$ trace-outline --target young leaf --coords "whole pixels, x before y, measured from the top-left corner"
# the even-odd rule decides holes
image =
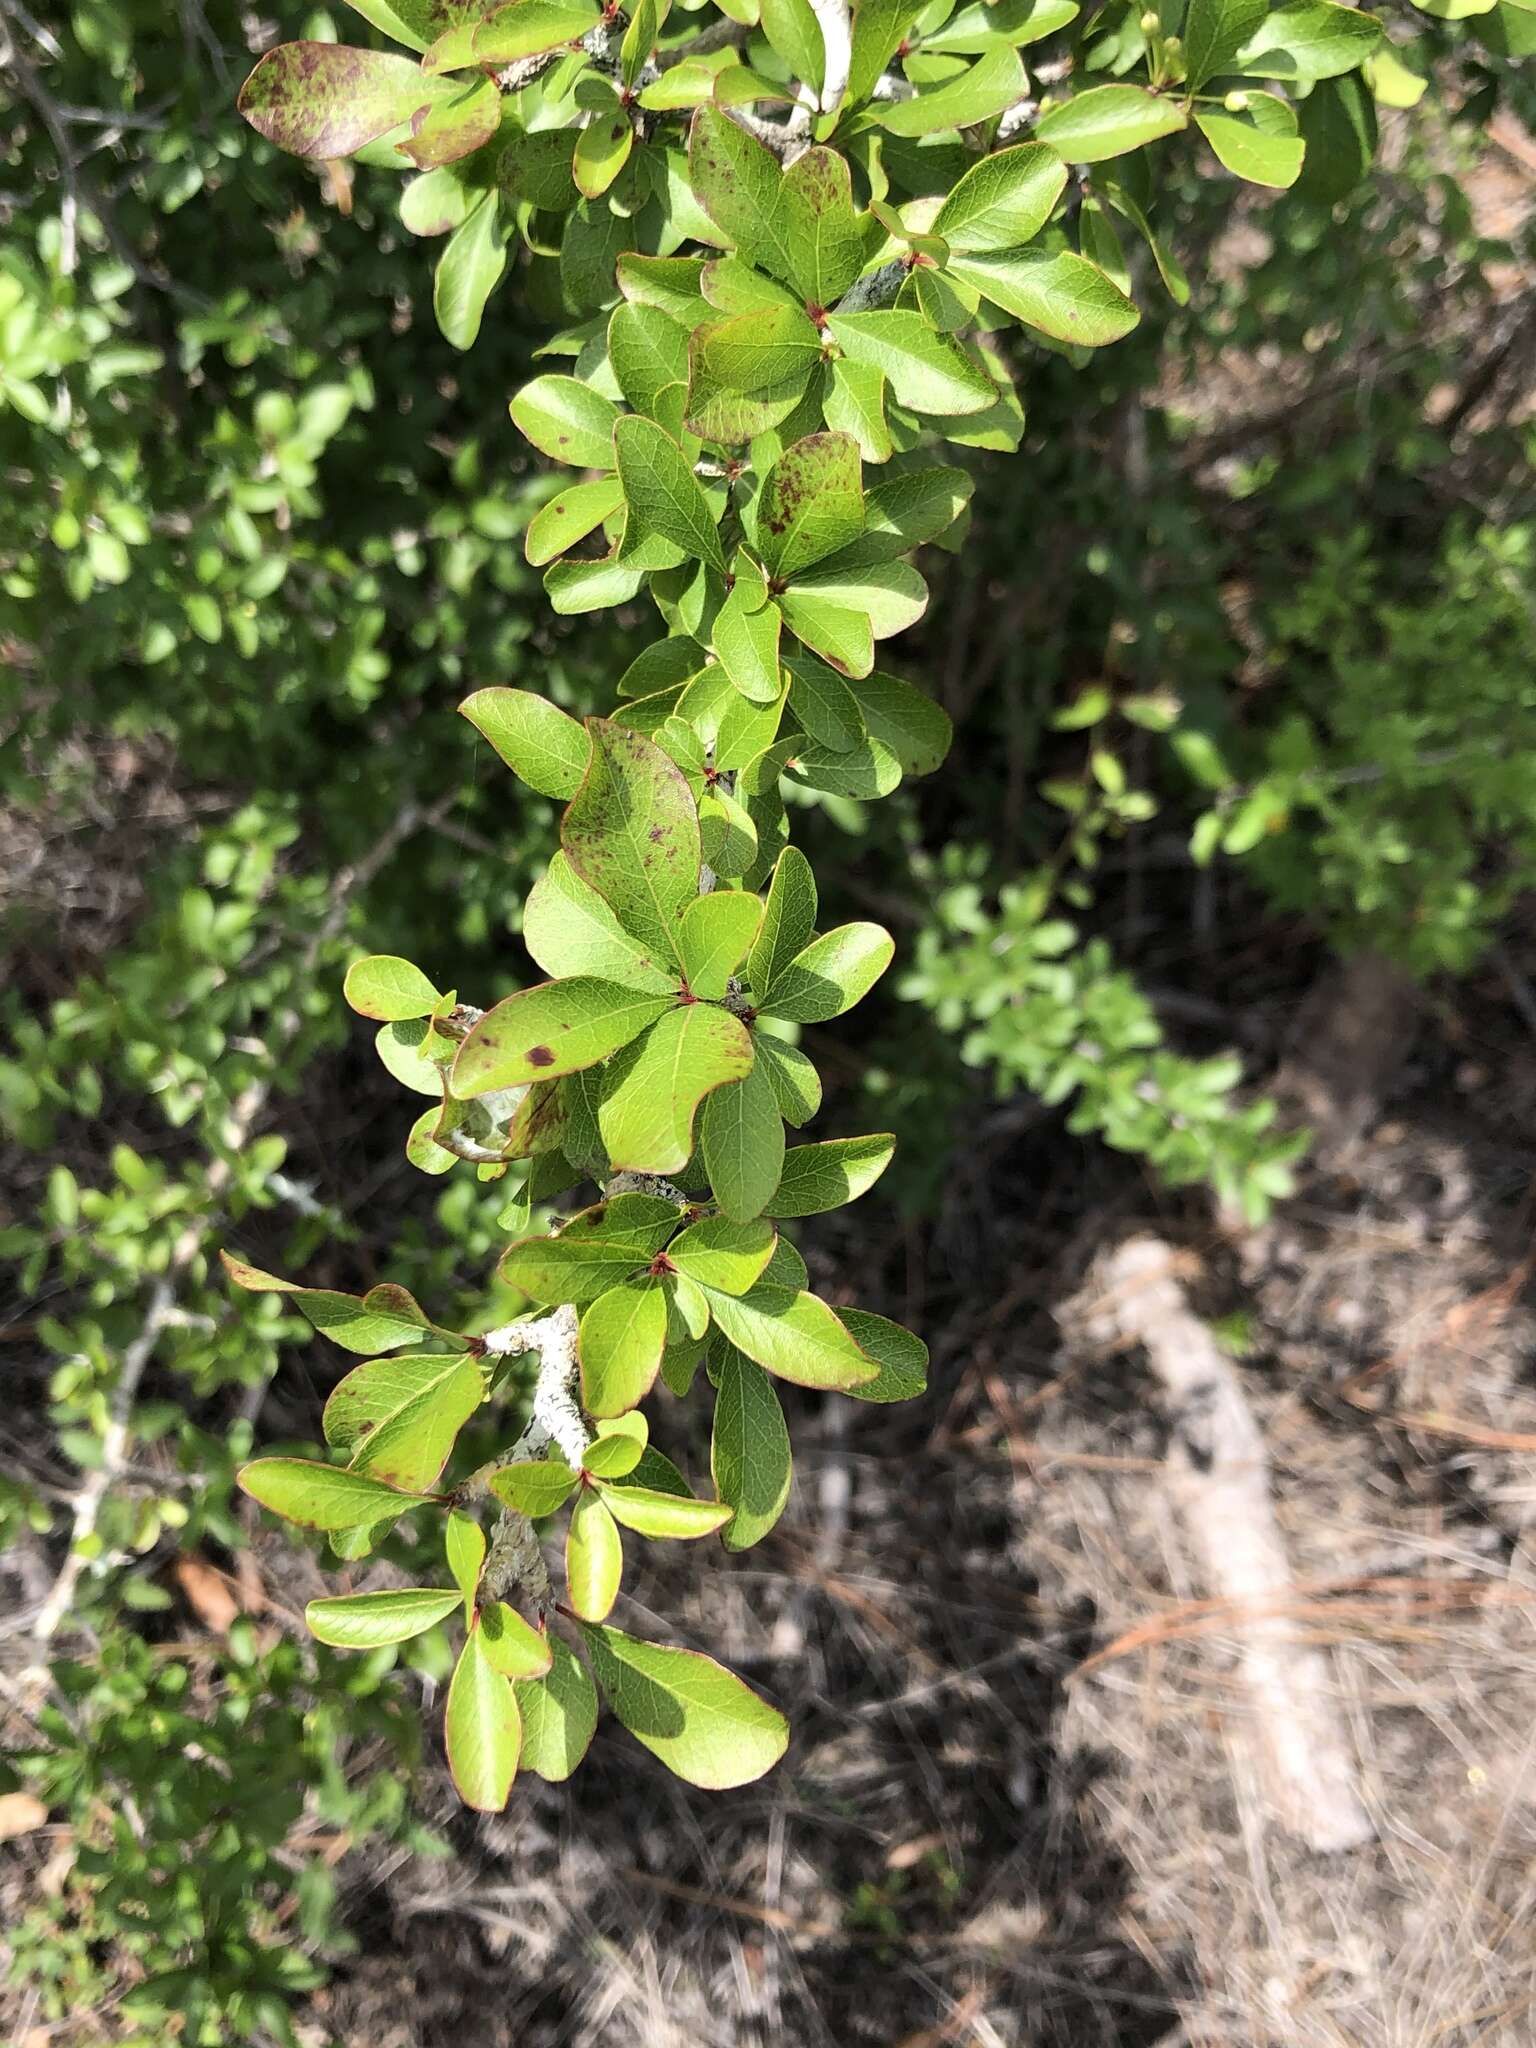
[[[869,923],[852,923],[824,935],[802,950],[779,975],[763,1004],[776,1016],[799,1023],[819,1023],[837,1016],[861,1000],[890,964],[895,943],[885,929]]]
[[[683,1169],[692,1151],[694,1118],[700,1102],[713,1090],[744,1076],[752,1064],[751,1038],[739,1019],[706,1003],[693,1003],[669,1011],[640,1042],[623,1075],[599,1109],[599,1129],[615,1168],[666,1175]]]
[[[994,383],[952,335],[935,333],[919,312],[894,309],[828,315],[827,330],[849,359],[880,371],[888,379],[895,401],[920,413],[959,416],[979,411],[993,404],[998,394]]]
[[[698,814],[685,777],[661,749],[639,733],[600,718],[587,721],[593,749],[587,775],[562,821],[562,845],[573,870],[610,904],[621,925],[662,960],[673,961],[677,917],[698,891],[700,858]]]
[[[874,1136],[830,1141],[791,1148],[785,1155],[783,1171],[777,1188],[765,1208],[774,1218],[793,1218],[822,1213],[855,1200],[880,1178],[894,1153],[895,1139],[887,1133]]]
[[[552,1662],[549,1639],[503,1601],[495,1601],[482,1608],[477,1621],[482,1649],[487,1662],[504,1677],[515,1680],[535,1679],[549,1672]]]
[[[567,1596],[573,1612],[585,1621],[600,1622],[609,1614],[619,1591],[623,1565],[622,1542],[617,1525],[597,1490],[588,1488],[579,1493],[568,1524],[566,1551]]]
[[[1031,240],[1047,222],[1066,184],[1067,167],[1055,150],[1041,141],[1005,148],[978,160],[953,187],[933,221],[933,231],[955,251],[1011,250]]]
[[[1049,108],[1036,119],[1036,134],[1070,163],[1095,163],[1116,157],[1185,128],[1186,115],[1173,100],[1158,96],[1135,84],[1119,83],[1093,87]]]
[[[726,995],[728,981],[747,954],[757,936],[763,917],[763,903],[755,896],[740,891],[718,890],[696,897],[685,909],[678,923],[677,950],[688,988],[695,998],[719,1002]]]
[[[803,950],[813,935],[818,905],[814,875],[804,854],[798,848],[786,847],[775,865],[765,903],[763,923],[748,956],[747,975],[760,1007],[792,960]]]
[[[368,1651],[414,1638],[444,1618],[460,1605],[460,1595],[452,1590],[403,1588],[385,1591],[312,1600],[305,1607],[305,1621],[316,1639],[334,1648]]]
[[[649,1392],[659,1369],[667,1331],[666,1298],[660,1279],[647,1275],[630,1278],[594,1299],[581,1318],[579,1344],[583,1405],[592,1416],[619,1416],[634,1408]]]
[[[806,436],[788,448],[767,474],[756,510],[757,535],[765,565],[776,575],[786,579],[849,543],[864,526],[860,459],[856,441],[844,434],[827,432]]]
[[[792,1478],[792,1450],[780,1403],[770,1376],[733,1346],[728,1346],[720,1365],[711,1444],[711,1468],[718,1495],[732,1510],[731,1520],[721,1535],[726,1550],[743,1551],[760,1541],[779,1518],[788,1499]]]
[[[660,965],[640,942],[624,931],[605,900],[575,873],[563,854],[557,851],[530,893],[524,912],[523,941],[536,963],[553,977],[593,976],[601,980],[650,993],[671,993],[677,989],[677,970]]]
[[[356,1368],[341,1381],[327,1402],[324,1427],[327,1440],[352,1448],[351,1469],[410,1491],[430,1487],[442,1470],[461,1428],[484,1398],[484,1383],[478,1362],[466,1352],[448,1356],[377,1359]]]
[[[789,226],[780,203],[781,167],[769,150],[722,111],[706,105],[695,113],[690,131],[689,162],[692,191],[722,233],[725,246],[734,248],[746,261],[791,284],[795,279],[796,267]]]
[[[472,1621],[475,1597],[486,1555],[486,1539],[480,1524],[468,1515],[454,1510],[447,1518],[444,1539],[448,1566],[464,1602],[466,1618]]]
[[[700,1122],[700,1153],[716,1201],[726,1217],[743,1224],[761,1214],[773,1192],[781,1174],[785,1143],[781,1108],[771,1065],[763,1063],[764,1036],[755,1039],[753,1068],[739,1083],[718,1091],[707,1100]]]
[[[637,414],[622,415],[614,427],[613,448],[632,521],[638,521],[641,529],[675,543],[694,559],[702,560],[723,574],[727,563],[713,513],[690,464],[674,440],[661,427]]]
[[[1074,251],[1061,250],[1054,252],[1028,251],[952,255],[950,267],[955,276],[975,286],[988,301],[1056,340],[1097,348],[1121,338],[1136,326],[1139,316],[1134,305],[1102,272]]]
[[[521,1736],[521,1719],[510,1681],[498,1672],[485,1653],[478,1626],[468,1634],[450,1682],[445,1709],[445,1736],[449,1765],[456,1788],[467,1805],[483,1811],[504,1810],[516,1772]]]
[[[514,1688],[523,1723],[521,1766],[551,1783],[567,1780],[587,1752],[598,1716],[597,1694],[586,1668],[562,1640],[550,1635],[548,1642],[553,1662],[547,1675],[540,1679],[519,1683]]]
[[[771,1224],[761,1221],[735,1222],[724,1216],[707,1217],[683,1231],[668,1247],[667,1256],[675,1267],[698,1285],[737,1295],[747,1293],[761,1276],[772,1255],[777,1235]]]
[[[582,1468],[590,1477],[611,1480],[623,1479],[633,1472],[640,1460],[646,1447],[644,1434],[629,1434],[616,1429],[596,1436],[584,1455]],[[613,1419],[617,1424],[635,1420],[644,1426],[645,1418],[637,1409]]]
[[[782,1756],[789,1740],[785,1718],[715,1661],[696,1653],[642,1642],[610,1627],[589,1627],[584,1630],[598,1685],[619,1722],[678,1776],[702,1789],[725,1790],[761,1778]]]
[[[648,1538],[663,1540],[696,1540],[715,1531],[731,1517],[727,1504],[679,1497],[671,1493],[633,1485],[621,1487],[601,1485],[597,1488],[615,1521]]]
[[[841,1309],[834,1312],[863,1351],[878,1365],[876,1376],[846,1390],[858,1399],[886,1404],[915,1397],[926,1391],[928,1352],[921,1340],[894,1322],[865,1310]]]
[[[404,1492],[347,1469],[295,1458],[267,1456],[246,1465],[237,1472],[237,1482],[251,1498],[287,1520],[322,1530],[345,1530],[376,1524],[436,1498],[425,1494]]]
[[[481,1018],[462,1042],[450,1075],[450,1090],[460,1100],[574,1072],[603,1060],[652,1025],[669,1007],[669,998],[578,975],[567,980],[547,982],[504,999]]]
[[[543,375],[518,392],[509,405],[512,418],[527,439],[550,459],[576,467],[608,471],[614,467],[613,430],[619,412],[612,402],[578,379],[562,375]]]
[[[552,1456],[532,1462],[510,1464],[498,1468],[489,1479],[490,1490],[506,1505],[534,1519],[541,1519],[558,1511],[577,1484],[577,1474],[559,1458]]]
[[[777,1376],[799,1384],[834,1391],[847,1390],[875,1377],[877,1369],[823,1300],[807,1292],[763,1280],[743,1298],[708,1289],[712,1315],[727,1339],[748,1357]]]

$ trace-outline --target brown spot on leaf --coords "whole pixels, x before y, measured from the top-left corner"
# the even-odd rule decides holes
[[[530,1048],[527,1054],[528,1063],[532,1066],[542,1068],[554,1065],[555,1056],[551,1048],[545,1045],[538,1045]]]

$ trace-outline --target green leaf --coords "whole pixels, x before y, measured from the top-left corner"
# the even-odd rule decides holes
[[[659,963],[641,942],[625,931],[604,899],[574,872],[563,853],[557,851],[531,892],[524,910],[523,941],[534,960],[552,977],[591,976],[603,981],[657,994],[676,992],[677,970]]]
[[[327,42],[300,41],[278,46],[263,57],[245,82],[238,99],[239,113],[267,140],[291,154],[320,159],[345,158],[408,120],[418,111],[457,98],[460,88],[449,82],[425,77],[414,59]]]
[[[716,1531],[730,1518],[730,1508],[723,1503],[680,1497],[668,1491],[655,1491],[639,1486],[600,1486],[598,1490],[616,1522],[651,1539],[693,1541]]]
[[[779,198],[780,217],[795,268],[793,279],[796,290],[813,305],[829,308],[846,292],[863,270],[869,251],[869,217],[855,212],[848,163],[840,154],[820,146],[805,151],[784,173]]]
[[[573,1612],[584,1621],[601,1622],[612,1609],[622,1579],[623,1551],[619,1530],[600,1493],[587,1487],[578,1496],[568,1524],[566,1550],[567,1597]]]
[[[983,409],[996,401],[996,386],[953,336],[934,332],[920,313],[896,308],[859,313],[830,314],[826,329],[851,360],[883,372],[898,403],[921,413],[962,415]]]
[[[770,151],[726,114],[713,106],[702,106],[695,113],[690,130],[689,163],[692,191],[724,236],[724,247],[733,248],[748,262],[791,284],[795,281],[796,266],[788,224],[780,203],[781,167]]]
[[[1377,126],[1373,96],[1357,74],[1319,82],[1300,105],[1300,122],[1306,157],[1298,185],[1298,194],[1317,204],[1330,206],[1349,195],[1365,177],[1376,154]]]
[[[846,753],[861,743],[865,736],[863,721],[850,686],[822,663],[801,656],[790,662],[790,706],[810,740],[835,753]]]
[[[813,936],[818,905],[814,876],[806,856],[795,847],[786,847],[775,865],[765,903],[763,923],[748,955],[747,978],[761,1006],[777,981]]]
[[[219,1257],[230,1280],[246,1291],[290,1294],[299,1308],[317,1329],[345,1348],[364,1354],[391,1350],[434,1334],[441,1336],[452,1334],[434,1330],[406,1290],[386,1285],[374,1288],[364,1297],[306,1288],[260,1270],[222,1250]]]
[[[975,286],[990,302],[1056,340],[1096,348],[1120,339],[1137,325],[1139,316],[1134,305],[1102,272],[1075,252],[1063,250],[1052,253],[1026,250],[1022,252],[952,255],[950,268],[958,278]]]
[[[351,1468],[409,1491],[429,1487],[444,1467],[460,1429],[483,1400],[484,1384],[478,1362],[467,1352],[450,1355],[376,1359],[354,1369],[338,1384],[325,1405],[324,1430],[328,1442],[352,1451]]]
[[[535,1461],[501,1466],[492,1475],[488,1483],[493,1494],[506,1505],[536,1520],[555,1513],[564,1503],[578,1482],[578,1475],[558,1457],[551,1456]]]
[[[724,575],[726,560],[713,512],[687,458],[670,435],[653,422],[637,414],[621,416],[614,427],[613,444],[626,502],[644,532],[657,534],[683,548],[688,556],[704,561]]]
[[[459,705],[460,714],[479,730],[507,765],[531,788],[550,797],[567,800],[575,795],[587,770],[591,747],[588,734],[577,721],[538,694],[497,686],[475,691]]]
[[[754,610],[738,585],[731,590],[712,624],[712,647],[733,686],[751,701],[764,704],[774,702],[780,694],[779,648],[783,617],[776,604],[767,603]]]
[[[412,117],[410,135],[395,144],[399,153],[424,170],[447,166],[466,157],[490,140],[500,125],[501,96],[491,78],[457,81],[452,98],[439,101]]]
[[[1189,0],[1182,27],[1187,89],[1197,92],[1213,75],[1230,69],[1237,51],[1258,26],[1267,12],[1266,0]]]
[[[780,603],[785,622],[806,647],[844,675],[866,676],[873,667],[873,636],[868,615],[798,587],[783,591]]]
[[[907,682],[879,671],[849,684],[870,735],[890,749],[906,775],[925,776],[940,766],[949,750],[953,730],[948,715],[938,704]]]
[[[491,65],[504,65],[576,42],[596,26],[601,16],[589,0],[512,0],[512,4],[495,9],[482,20],[473,35],[474,60]]]
[[[972,4],[959,7],[942,26],[922,33],[923,54],[941,51],[979,52],[985,50],[1000,36],[1018,48],[1053,34],[1077,18],[1081,10],[1074,0],[972,0]]]
[[[824,1212],[854,1201],[880,1178],[892,1158],[896,1141],[889,1133],[794,1147],[786,1152],[780,1182],[766,1209],[775,1218],[801,1217]]]
[[[675,961],[676,919],[698,891],[700,856],[698,814],[685,777],[663,751],[643,735],[607,720],[588,720],[592,749],[587,776],[562,821],[562,845],[573,870],[608,902],[622,926],[662,960]]]
[[[825,73],[825,46],[819,22],[807,0],[761,0],[761,29],[770,46],[788,67],[792,79],[803,81],[819,100]]]
[[[726,995],[728,980],[745,957],[757,936],[763,917],[763,903],[755,896],[738,891],[720,890],[696,897],[685,909],[678,923],[677,950],[689,990],[696,999],[719,1001]]]
[[[541,567],[557,558],[612,516],[625,501],[618,478],[610,476],[569,485],[536,513],[526,529],[524,555],[531,565]],[[585,738],[583,734],[583,766],[585,759]]]
[[[334,1648],[368,1651],[412,1639],[443,1619],[460,1605],[460,1595],[453,1590],[403,1588],[386,1591],[313,1600],[305,1607],[305,1621],[316,1639]]]
[[[236,1481],[249,1496],[285,1519],[321,1530],[343,1530],[374,1524],[425,1503],[434,1496],[399,1491],[369,1477],[344,1469],[297,1458],[271,1457],[254,1460],[239,1470]]]
[[[578,135],[573,155],[573,180],[577,189],[588,199],[597,199],[609,190],[628,160],[635,144],[635,131],[627,112],[617,108],[612,114],[595,113]]]
[[[728,1340],[772,1374],[798,1384],[841,1392],[874,1377],[877,1369],[826,1304],[810,1293],[763,1280],[743,1298],[708,1289],[712,1316]]]
[[[700,1102],[712,1091],[743,1076],[752,1064],[751,1038],[740,1019],[702,1002],[670,1010],[639,1043],[622,1077],[599,1109],[599,1128],[614,1168],[668,1175],[683,1169],[692,1153],[694,1118]]]
[[[726,1217],[741,1225],[760,1215],[778,1180],[785,1151],[781,1111],[772,1068],[763,1069],[759,1057],[764,1038],[759,1033],[752,1070],[736,1085],[721,1089],[708,1099],[700,1124],[700,1151],[713,1195]]]
[[[386,1021],[408,1021],[429,1015],[441,1000],[440,993],[414,963],[397,956],[370,956],[352,963],[347,971],[343,987],[344,998],[358,1014]]]
[[[555,563],[545,572],[544,589],[553,610],[559,615],[574,615],[624,604],[634,597],[644,581],[645,568],[620,560],[614,552],[597,560],[567,559]]]
[[[699,1286],[738,1296],[747,1292],[757,1283],[772,1256],[777,1234],[772,1225],[762,1221],[734,1221],[724,1216],[708,1217],[684,1230],[669,1246],[666,1256],[676,1268]]]
[[[485,305],[506,269],[506,247],[501,228],[499,196],[494,190],[478,202],[449,237],[434,273],[433,311],[440,331],[453,347],[466,352],[478,338]]]
[[[853,0],[852,17],[851,57],[847,101],[853,106],[867,99],[906,35],[913,18],[909,0]]]
[[[1377,17],[1333,0],[1292,0],[1292,4],[1269,8],[1260,23],[1238,51],[1231,67],[1244,75],[1303,81],[1327,79],[1352,70],[1373,52],[1384,34]]]
[[[821,1106],[822,1092],[820,1079],[813,1064],[800,1049],[773,1036],[761,1027],[754,1036],[754,1071],[765,1075],[771,1087],[781,1117],[797,1129],[814,1116]],[[708,1165],[708,1128],[706,1123],[704,1147],[706,1170]],[[745,1200],[756,1198],[756,1186]]]
[[[1095,163],[1116,157],[1185,128],[1185,114],[1174,101],[1158,96],[1139,86],[1121,83],[1093,87],[1051,107],[1037,118],[1036,135],[1070,163]]]
[[[863,459],[876,464],[888,461],[894,449],[885,411],[887,381],[882,371],[871,365],[838,356],[828,366],[829,374],[823,397],[823,412],[829,429],[852,436]]]
[[[595,1417],[619,1416],[634,1408],[649,1392],[659,1369],[667,1331],[666,1299],[660,1280],[647,1275],[631,1278],[595,1299],[581,1317],[579,1347],[584,1408]]]
[[[956,252],[1013,249],[1031,240],[1045,226],[1066,184],[1067,167],[1056,151],[1041,141],[1006,148],[977,160],[953,188],[935,217],[932,230]]]
[[[454,1783],[465,1803],[478,1810],[499,1812],[505,1808],[515,1776],[521,1740],[521,1719],[510,1681],[498,1672],[485,1654],[479,1627],[468,1634],[450,1682],[445,1711],[445,1734],[448,1760]]]
[[[707,439],[744,440],[781,421],[793,410],[822,355],[820,335],[805,313],[795,305],[778,305],[699,324],[690,336],[687,426]]]
[[[926,1391],[928,1352],[921,1340],[894,1322],[868,1311],[855,1309],[841,1309],[834,1312],[864,1352],[878,1364],[877,1376],[847,1390],[856,1398],[877,1403],[889,1403],[916,1397]]]
[[[686,384],[688,375],[688,330],[667,312],[651,305],[625,302],[615,309],[608,326],[608,353],[613,372],[626,399],[636,412],[657,420],[665,393]]]
[[[775,575],[786,579],[849,543],[863,528],[863,504],[860,457],[856,442],[846,434],[826,432],[805,436],[786,449],[766,476],[756,509],[756,536],[767,568]]]
[[[655,1022],[670,1007],[666,998],[583,975],[546,983],[504,999],[481,1018],[462,1042],[450,1075],[450,1091],[461,1100],[578,1071],[610,1056]]]
[[[1230,114],[1201,112],[1195,115],[1196,124],[1222,165],[1236,176],[1260,186],[1283,189],[1293,184],[1301,172],[1306,146],[1298,137],[1269,133],[1251,121]]]
[[[873,114],[878,125],[898,137],[920,137],[953,128],[965,128],[993,118],[1025,95],[1027,83],[1023,67],[1013,47],[993,46],[964,72],[933,88],[920,91],[915,98],[877,106]]]
[[[634,1471],[645,1450],[645,1418],[637,1409],[611,1420],[616,1424],[635,1422],[641,1425],[641,1431],[634,1433],[613,1427],[595,1437],[583,1457],[583,1470],[592,1477],[613,1480],[623,1479]]]
[[[715,1661],[697,1653],[642,1642],[611,1628],[589,1627],[584,1630],[597,1682],[619,1722],[681,1779],[706,1790],[729,1789],[761,1778],[782,1756],[789,1740],[785,1718]]]
[[[463,10],[448,0],[401,0],[392,5],[389,0],[348,0],[354,11],[389,38],[417,51],[423,51],[446,29],[463,17]]]
[[[475,1597],[486,1555],[486,1538],[480,1524],[468,1515],[454,1510],[447,1518],[444,1535],[445,1551],[448,1565],[464,1604],[467,1621],[473,1618]]]
[[[587,1669],[562,1640],[549,1637],[552,1667],[543,1679],[516,1684],[515,1691],[523,1722],[522,1767],[549,1782],[565,1782],[584,1757],[596,1726],[598,1711],[596,1690]]]
[[[617,1285],[628,1275],[649,1264],[676,1228],[682,1214],[677,1205],[654,1197],[623,1194],[570,1218],[560,1236],[522,1239],[507,1249],[498,1268],[504,1281],[543,1303],[582,1303]]]
[[[720,1365],[711,1444],[711,1470],[719,1497],[733,1512],[721,1538],[727,1551],[743,1551],[755,1545],[776,1524],[788,1499],[793,1471],[791,1445],[779,1400],[770,1376],[733,1346],[727,1346]]]
[[[575,467],[611,471],[614,466],[613,430],[620,413],[611,401],[577,378],[549,373],[535,379],[519,391],[510,402],[511,417],[528,441],[551,459]]]
[[[895,943],[882,927],[864,921],[841,926],[813,941],[795,957],[761,996],[761,1005],[778,1017],[801,1023],[820,1023],[842,1014],[862,998],[890,965]]]
[[[503,1601],[488,1603],[480,1612],[477,1625],[485,1660],[504,1677],[515,1680],[531,1680],[542,1676],[551,1669],[552,1659],[549,1639]]]

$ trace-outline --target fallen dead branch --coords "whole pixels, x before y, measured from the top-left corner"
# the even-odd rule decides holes
[[[1130,1238],[1099,1263],[1092,1297],[1080,1312],[1089,1336],[1110,1346],[1140,1346],[1164,1392],[1173,1431],[1166,1463],[1169,1486],[1187,1540],[1214,1600],[1244,1619],[1238,1669],[1252,1710],[1257,1746],[1276,1819],[1318,1851],[1339,1851],[1371,1840],[1374,1830],[1358,1791],[1355,1766],[1330,1690],[1330,1671],[1321,1653],[1299,1638],[1294,1617],[1298,1597],[1273,1509],[1265,1444],[1233,1366],[1188,1306],[1173,1249],[1158,1238]]]

